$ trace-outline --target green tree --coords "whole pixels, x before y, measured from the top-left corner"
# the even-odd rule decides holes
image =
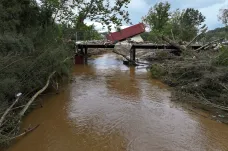
[[[181,31],[180,32],[180,37],[182,40],[189,41],[196,36],[199,31],[200,28],[199,28],[201,24],[205,21],[205,16],[202,15],[202,13],[195,9],[191,8],[187,8],[187,9],[182,11],[180,18],[180,25],[179,27]]]
[[[88,20],[99,22],[103,25],[107,25],[109,30],[111,30],[111,24],[115,24],[117,26],[121,26],[123,21],[127,22],[125,23],[130,23],[129,14],[124,8],[127,8],[127,6],[130,2],[130,0],[116,0],[114,1],[114,5],[110,4],[110,0],[89,0],[91,1],[85,0],[60,0],[62,1],[56,0],[41,0],[42,5],[44,9],[48,10],[47,15],[50,16],[50,13],[53,17],[53,22],[55,21],[73,26],[75,28],[79,29],[84,26],[84,23],[85,19],[90,19]]]
[[[154,38],[161,34],[169,37],[176,40],[180,40],[189,41],[196,36],[198,32],[202,29],[206,29],[206,27],[204,24],[201,29],[202,24],[205,20],[205,18],[200,11],[192,8],[188,8],[184,10],[180,10],[178,9],[172,12],[170,12],[170,5],[167,1],[166,3],[160,2],[150,9],[148,13],[143,19],[144,23],[151,29],[150,36],[150,37],[154,37],[150,40],[156,41],[160,41],[158,40],[160,39]]]
[[[144,23],[153,31],[157,31],[160,32],[164,31],[164,29],[167,24],[169,20],[170,12],[169,13],[170,8],[170,4],[168,2],[162,3],[164,2],[159,2],[161,3],[156,4],[151,8],[150,9],[148,13],[143,19]]]

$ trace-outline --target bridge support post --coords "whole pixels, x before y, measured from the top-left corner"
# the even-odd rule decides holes
[[[131,48],[130,53],[130,61],[132,61],[128,63],[131,65],[134,65],[135,63],[136,49],[135,48]]]
[[[88,48],[89,47],[85,46],[84,59],[84,63],[87,64],[88,62]]]

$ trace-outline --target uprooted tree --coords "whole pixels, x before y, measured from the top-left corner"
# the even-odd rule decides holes
[[[151,65],[151,73],[154,78],[159,78],[174,88],[173,95],[174,100],[187,101],[194,101],[194,102],[212,106],[221,110],[228,111],[228,67],[227,69],[228,61],[228,50],[227,46],[217,45],[220,46],[213,50],[211,46],[222,41],[225,37],[221,37],[208,42],[195,51],[188,48],[198,37],[198,39],[202,38],[204,33],[206,29],[205,26],[200,27],[205,18],[201,14],[199,11],[192,9],[187,9],[181,12],[179,10],[172,14],[176,17],[170,17],[170,20],[167,21],[159,32],[155,31],[152,28],[151,32],[157,32],[158,34],[158,40],[169,43],[182,51],[182,55],[173,59],[164,60],[164,62],[160,63],[155,63]],[[226,10],[223,10],[220,18],[226,26],[227,23],[226,14]],[[152,15],[157,15],[161,17],[162,16],[158,14],[162,11],[158,11],[156,12],[152,12]],[[180,44],[178,40],[183,40],[183,39],[190,42]],[[185,31],[195,31],[189,34],[187,33],[183,35],[180,33],[185,33]],[[171,32],[169,33],[170,28],[169,27],[170,23],[174,25],[171,29]],[[157,22],[146,22],[152,24]],[[168,4],[160,6],[168,6]],[[173,27],[179,27],[176,29]],[[200,29],[204,29],[203,31]],[[181,17],[186,16],[183,18]]]

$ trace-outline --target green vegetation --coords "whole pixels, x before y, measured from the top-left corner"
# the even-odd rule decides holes
[[[8,145],[11,139],[18,135],[20,122],[23,115],[19,114],[26,106],[33,95],[44,86],[49,78],[52,86],[53,85],[64,77],[69,75],[72,62],[70,58],[73,56],[74,50],[74,44],[72,40],[75,36],[75,31],[94,31],[94,26],[88,26],[84,24],[84,20],[87,18],[92,20],[99,21],[110,28],[110,24],[112,23],[120,26],[123,20],[129,22],[127,11],[122,10],[123,7],[126,7],[130,0],[118,1],[115,6],[111,7],[110,8],[108,0],[95,0],[87,1],[75,0],[71,1],[65,0],[41,0],[38,5],[37,0],[1,0],[0,3],[0,77],[0,110],[3,120],[0,124],[0,146]],[[18,93],[23,93],[16,105],[7,112],[6,111],[14,102]],[[97,31],[92,33],[97,39],[101,38]],[[75,14],[73,10],[77,9],[79,13]],[[117,14],[119,14],[120,18],[116,18]],[[2,114],[7,113],[5,117]],[[89,38],[85,36],[85,40]],[[49,77],[54,74],[54,76]]]
[[[211,30],[205,33],[205,37],[202,38],[202,41],[212,41],[220,38],[224,38],[225,36],[225,39],[228,39],[228,33],[227,35],[228,31],[228,28],[227,27],[223,27],[221,28],[217,28],[213,30]]]
[[[151,74],[152,77],[155,78],[159,78],[164,75],[165,75],[165,70],[162,70],[164,69],[160,66],[162,65],[156,64],[152,64],[150,68]]]
[[[226,46],[216,49],[210,49],[210,47],[204,50],[196,51],[189,49],[185,45],[177,43],[180,40],[192,41],[197,35],[203,28],[203,34],[206,30],[206,26],[200,27],[205,18],[199,11],[189,8],[183,11],[177,10],[174,12],[169,12],[170,4],[161,2],[153,7],[145,18],[145,22],[152,27],[151,32],[144,36],[148,37],[155,33],[159,35],[158,39],[162,43],[160,39],[161,35],[169,38],[162,38],[164,40],[172,45],[185,46],[186,48],[182,50],[181,56],[177,56],[173,58],[165,60],[152,65],[150,69],[152,77],[161,79],[170,86],[174,87],[173,96],[175,100],[186,101],[194,101],[223,110],[228,111],[228,47]],[[227,38],[227,16],[228,18],[227,8],[221,11],[219,19],[223,22],[226,27],[222,28],[219,28],[197,37],[206,42],[222,38]],[[157,28],[156,24],[162,24]],[[169,39],[174,39],[171,43]],[[169,33],[170,28],[172,32]]]
[[[194,57],[193,53],[190,55],[182,57],[178,59],[168,60],[160,64],[156,65],[155,69],[152,65],[151,70],[152,75],[154,78],[154,72],[156,75],[160,75],[159,78],[169,85],[175,87],[175,92],[180,92],[177,94],[187,94],[190,96],[195,98],[194,100],[198,101],[205,104],[210,104],[210,103],[226,107],[228,107],[228,70],[227,65],[228,55],[228,48],[224,48],[218,52],[209,50],[201,53]],[[183,101],[189,98],[177,96]],[[194,101],[192,99],[187,101]],[[164,74],[161,74],[161,70]]]
[[[163,35],[167,36],[172,39],[185,41],[189,41],[195,37],[199,31],[205,32],[206,28],[206,25],[202,25],[202,24],[205,20],[205,18],[200,11],[192,8],[188,8],[183,10],[178,9],[172,12],[170,10],[171,5],[167,2],[163,3],[164,2],[160,2],[152,7],[149,11],[147,15],[143,18],[143,22],[151,29],[150,33],[144,34],[144,38],[147,35],[151,41],[157,42],[161,42],[157,35]]]

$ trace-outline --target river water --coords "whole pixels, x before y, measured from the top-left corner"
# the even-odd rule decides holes
[[[129,68],[123,65],[122,62],[117,60],[115,54],[105,54],[93,60],[89,60],[88,65],[76,65],[74,68],[72,82],[65,87],[58,95],[53,95],[42,97],[44,107],[36,109],[25,118],[23,126],[26,128],[30,125],[40,124],[39,128],[17,141],[8,151],[228,151],[228,126],[195,114],[176,103],[170,101],[171,94],[167,86],[158,81],[150,79],[150,75],[146,71],[146,69],[141,67],[133,68]]]

